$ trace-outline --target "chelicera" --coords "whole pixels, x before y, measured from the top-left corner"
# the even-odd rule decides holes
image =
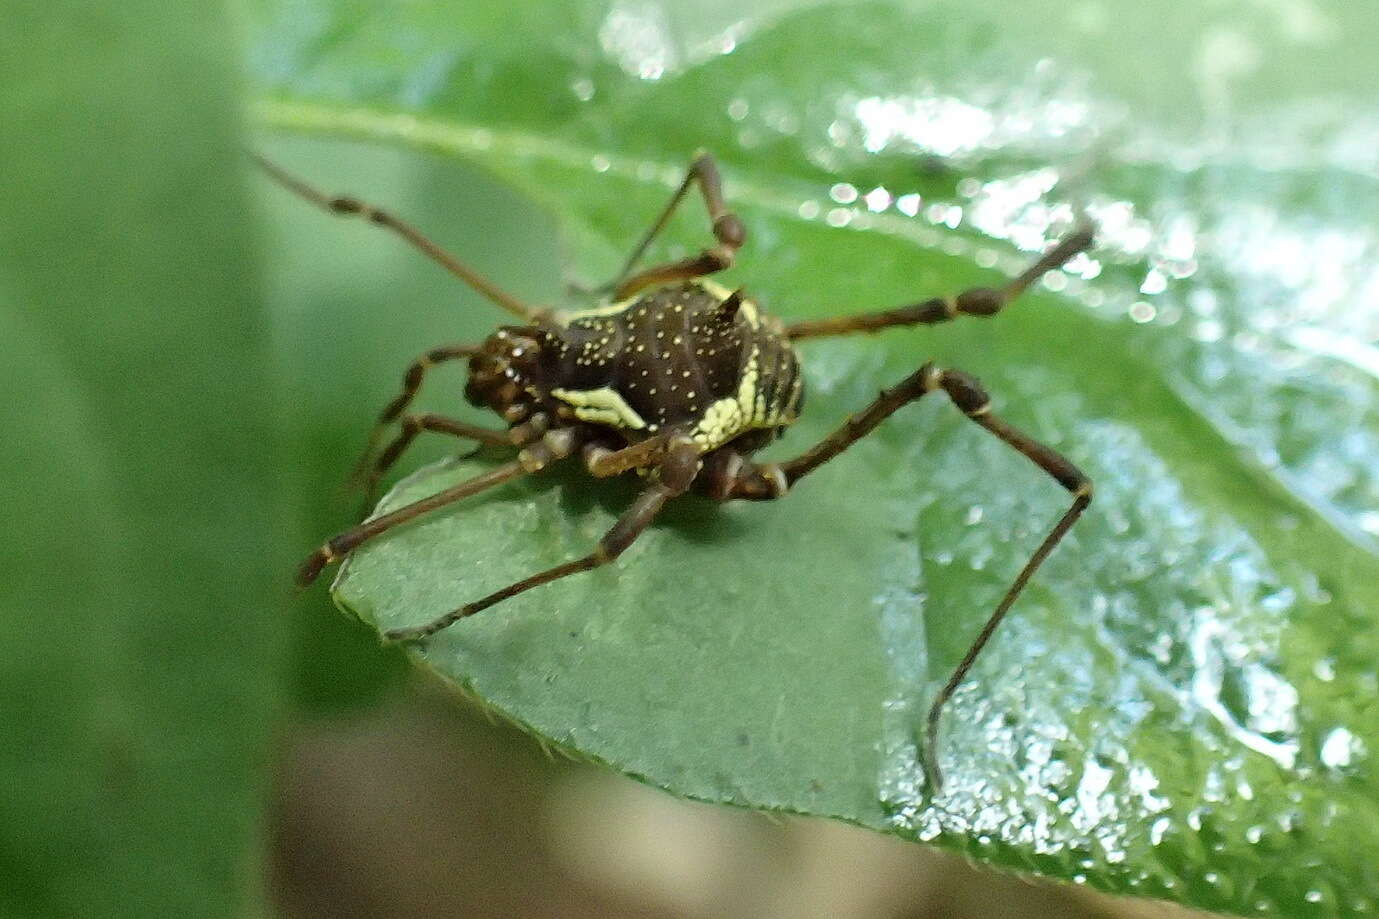
[[[700,153],[661,214],[635,248],[599,306],[578,311],[550,311],[521,302],[452,256],[409,224],[356,198],[326,195],[265,160],[260,163],[280,184],[336,214],[359,216],[396,233],[518,320],[478,344],[447,345],[427,351],[407,369],[401,393],[380,413],[361,467],[370,492],[420,432],[431,431],[516,450],[515,459],[437,494],[367,520],[323,543],[301,565],[296,579],[304,586],[361,544],[432,510],[575,457],[594,478],[637,472],[645,479],[644,489],[588,554],[524,578],[418,625],[385,633],[393,641],[419,641],[508,598],[549,582],[610,563],[632,544],[669,500],[692,491],[720,500],[778,500],[901,408],[930,394],[942,394],[977,425],[1023,455],[1070,493],[1073,502],[1029,558],[933,702],[928,714],[924,764],[935,788],[941,782],[935,752],[940,717],[944,706],[1029,580],[1091,502],[1092,484],[1069,460],[998,418],[980,382],[964,372],[925,363],[807,450],[781,462],[757,462],[752,456],[794,424],[804,403],[804,379],[795,343],[812,338],[994,315],[1039,279],[1093,244],[1090,227],[1079,227],[1008,283],[876,312],[788,323],[769,313],[741,290],[728,290],[707,277],[730,266],[747,235],[743,224],[726,205],[713,157]],[[498,413],[506,428],[484,428],[444,416],[407,412],[429,368],[455,359],[468,361],[467,401]],[[694,256],[636,271],[640,258],[696,184],[707,208],[715,243]],[[380,452],[383,433],[395,423],[400,431]]]

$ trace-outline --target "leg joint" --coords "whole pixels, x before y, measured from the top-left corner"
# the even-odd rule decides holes
[[[582,450],[582,459],[586,469],[590,474],[596,477],[604,477],[611,474],[608,470],[608,458],[613,456],[615,451],[609,448],[595,444],[587,444]]]
[[[309,556],[299,565],[296,575],[296,583],[302,587],[308,586],[315,581],[325,566],[336,562],[340,559],[330,548],[328,544],[318,549]]]
[[[564,428],[547,431],[541,439],[518,452],[517,461],[527,473],[533,473],[543,469],[552,462],[570,456],[578,446],[578,439],[573,429]]]
[[[766,485],[769,495],[773,498],[781,498],[789,491],[789,479],[781,466],[775,463],[769,463],[762,466],[758,470],[762,480]]]
[[[923,392],[927,393],[941,389],[944,372],[930,362],[923,365],[917,373]]]
[[[515,445],[524,445],[532,442],[539,438],[547,432],[549,425],[549,418],[545,413],[539,412],[530,417],[527,421],[515,425],[508,430],[507,437]]]
[[[519,451],[517,461],[525,472],[530,473],[538,472],[545,468],[553,459],[550,452],[543,443],[539,442]]]
[[[724,270],[733,266],[735,259],[734,247],[724,244],[704,251],[703,256],[707,266],[712,271]]]
[[[320,547],[318,551],[326,564],[331,564],[337,562],[348,552],[354,548],[354,540],[348,538],[348,534],[341,534],[331,539]]]
[[[712,230],[715,237],[722,245],[734,251],[742,246],[746,238],[746,229],[742,221],[733,212],[721,216],[713,221]]]
[[[986,414],[990,411],[990,398],[977,379],[961,371],[945,370],[940,373],[938,382],[957,407],[970,417],[976,417]]]
[[[356,198],[340,195],[328,199],[327,204],[330,210],[343,214],[361,214],[369,210],[363,202]]]
[[[1005,304],[1005,297],[1000,291],[989,288],[975,288],[964,292],[957,297],[955,304],[957,311],[968,315],[979,316],[990,316],[1000,311]]]
[[[702,453],[692,439],[686,436],[677,436],[672,438],[666,446],[666,451],[658,466],[657,475],[661,487],[671,495],[683,494],[693,483],[703,467]]]
[[[807,454],[799,459],[807,460],[803,464],[796,460],[783,465],[773,463],[741,469],[723,496],[751,500],[769,500],[781,498],[787,493],[792,482],[798,480],[818,463],[809,464]]]

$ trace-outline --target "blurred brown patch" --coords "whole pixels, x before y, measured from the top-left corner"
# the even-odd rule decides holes
[[[494,724],[441,688],[426,686],[369,711],[303,726],[285,752],[274,831],[271,883],[283,916],[376,919],[411,917],[541,917],[811,919],[1048,919],[1187,919],[1199,915],[1165,904],[1115,899],[1070,886],[1031,882],[979,868],[934,850],[831,821],[783,818],[687,802],[602,770],[551,759],[515,727]]]

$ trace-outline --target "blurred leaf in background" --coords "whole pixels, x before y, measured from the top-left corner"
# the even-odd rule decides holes
[[[0,165],[0,429],[0,469],[4,469],[4,574],[0,581],[0,913],[9,916],[246,916],[261,911],[261,845],[272,727],[281,703],[284,587],[282,549],[293,513],[282,492],[268,333],[245,175],[235,52],[218,4],[177,7],[137,0],[115,6],[99,3],[5,4],[0,32]]]

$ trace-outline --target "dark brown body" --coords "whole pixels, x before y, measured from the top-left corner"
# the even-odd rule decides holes
[[[684,435],[704,457],[723,447],[744,456],[770,442],[797,419],[803,400],[803,380],[797,355],[780,321],[743,296],[702,278],[659,286],[628,300],[557,316],[541,325],[505,327],[486,340],[471,360],[466,396],[474,404],[491,408],[513,424],[541,416],[546,424],[585,426],[583,441],[612,451],[656,437]]]

